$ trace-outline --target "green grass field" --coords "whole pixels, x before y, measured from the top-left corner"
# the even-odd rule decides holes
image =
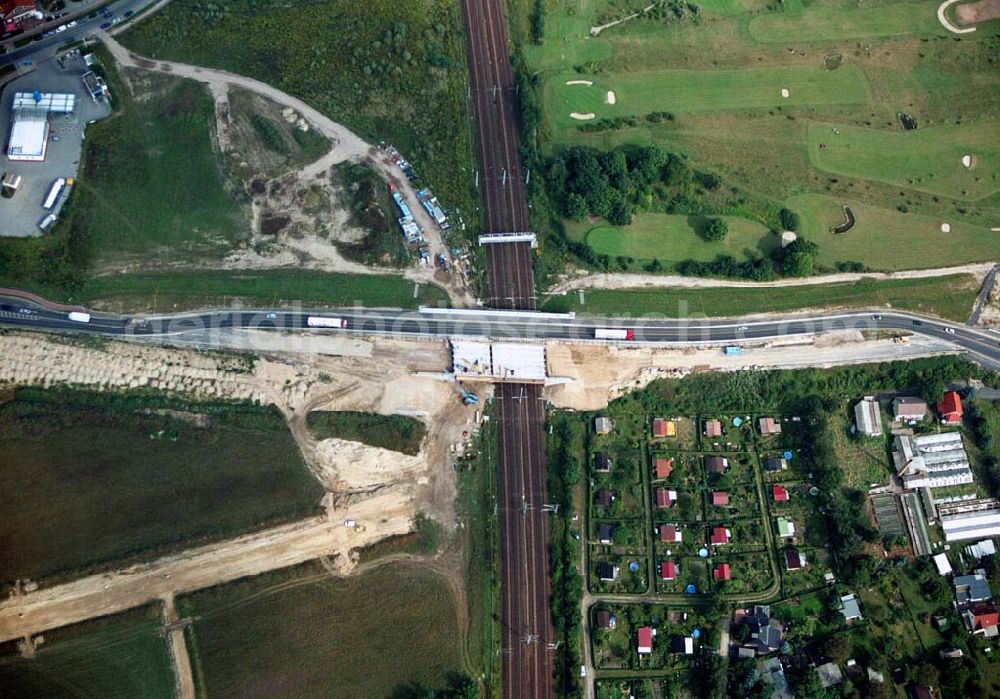
[[[914,189],[957,199],[975,201],[1000,192],[1000,131],[995,121],[984,121],[958,125],[934,126],[906,132],[877,130],[823,123],[810,124],[808,135],[810,160],[817,168],[830,173],[885,182],[907,189]],[[962,157],[968,154],[976,160],[971,170],[963,166]]]
[[[867,79],[862,71],[853,66],[845,66],[835,71],[828,71],[821,67],[790,66],[783,68],[757,68],[703,71],[673,70],[593,76],[560,73],[546,82],[546,109],[559,127],[570,128],[584,122],[569,117],[570,113],[594,113],[598,119],[634,115],[639,116],[658,111],[680,113],[783,106],[801,106],[835,104],[861,104],[868,100],[869,92]],[[566,84],[580,79],[592,80],[594,85]],[[607,91],[615,92],[615,105],[608,104]],[[782,89],[789,89],[789,99],[782,96]]]
[[[6,494],[0,517],[0,581],[66,575],[126,557],[149,557],[181,545],[232,536],[269,522],[292,519],[317,510],[323,489],[308,471],[286,425],[276,409],[251,406],[188,405],[153,392],[126,399],[123,395],[34,389],[19,389],[16,400],[0,406],[0,489]],[[184,411],[177,417],[155,412],[164,408]],[[203,414],[208,427],[199,427],[191,420]]]
[[[758,255],[763,251],[770,251],[780,242],[762,226],[746,219],[735,217],[724,217],[730,228],[724,242],[706,242],[697,234],[705,224],[705,217],[693,216],[644,213],[635,216],[632,224],[625,227],[617,227],[601,224],[595,225],[585,222],[567,222],[567,232],[571,238],[583,240],[599,254],[632,257],[638,260],[658,259],[673,263],[689,259],[708,261],[720,254],[729,254],[739,258],[748,252]]]
[[[929,2],[885,2],[872,7],[811,7],[800,13],[775,13],[756,17],[749,22],[749,33],[756,42],[791,44],[875,37],[888,37],[911,34],[934,34],[943,36],[947,34],[936,18],[937,0]]]
[[[103,699],[171,699],[175,696],[173,671],[166,641],[160,633],[159,605],[151,605],[117,615],[46,632],[34,658],[26,659],[19,656],[9,643],[0,654],[0,683],[4,696],[13,699],[47,699],[55,697],[99,697]]]
[[[444,684],[446,674],[463,670],[455,602],[446,584],[436,573],[395,563],[349,578],[330,577],[319,564],[309,564],[194,593],[178,601],[183,615],[192,615],[196,622],[188,629],[189,649],[199,690],[206,696],[244,696],[266,690],[269,697],[368,699],[375,697],[419,696],[401,693],[416,686],[435,689]]]
[[[887,271],[940,267],[978,261],[986,262],[1000,258],[1000,232],[993,232],[988,227],[955,221],[950,216],[935,217],[890,210],[818,194],[806,194],[790,198],[785,204],[800,215],[802,223],[801,230],[807,238],[820,245],[819,263],[831,267],[841,261],[858,260],[878,269]],[[834,234],[830,229],[846,220],[842,205],[850,206],[856,218],[856,225],[848,233]],[[942,233],[939,226],[946,221],[951,221],[951,233]]]
[[[459,6],[450,0],[374,0],[364,3],[347,3],[334,0],[311,0],[304,12],[296,2],[221,0],[208,4],[199,0],[178,0],[118,37],[128,48],[144,56],[219,68],[260,80],[302,99],[370,141],[386,140],[400,149],[447,209],[461,209],[470,225],[474,225],[470,128],[466,103],[466,54]]]
[[[926,313],[961,322],[969,317],[979,287],[972,275],[952,275],[940,278],[884,281],[865,280],[860,282],[765,288],[666,288],[658,289],[586,290],[584,304],[580,304],[578,292],[550,297],[543,308],[548,311],[574,311],[580,314],[640,316],[644,314],[657,314],[668,318],[691,317],[728,317],[762,313],[779,313],[818,308],[892,308]]]
[[[427,429],[422,422],[409,416],[343,411],[313,411],[307,414],[307,423],[310,431],[316,439],[340,438],[346,440],[361,442],[373,446],[413,455],[418,453]]]
[[[414,283],[398,276],[331,274],[306,270],[268,270],[240,272],[217,271],[98,277],[88,282],[81,293],[73,297],[76,302],[95,303],[121,310],[138,310],[151,309],[162,312],[183,309],[224,306],[238,300],[253,306],[279,306],[298,301],[309,307],[325,307],[353,305],[357,300],[370,307],[391,307],[414,308],[420,305],[447,302],[446,294],[436,286],[422,285],[414,298]]]
[[[239,230],[247,226],[247,215],[226,188],[225,179],[211,140],[215,126],[214,105],[208,90],[197,82],[144,74],[142,99],[134,99],[125,89],[118,93],[120,113],[88,127],[84,172],[78,183],[83,200],[77,210],[98,259],[123,254],[145,254],[183,251],[188,258],[197,254],[213,256],[227,249]]]

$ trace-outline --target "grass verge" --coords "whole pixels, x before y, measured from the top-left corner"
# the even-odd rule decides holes
[[[314,438],[321,439],[336,438],[364,443],[373,446],[413,455],[418,453],[426,432],[424,424],[415,418],[399,415],[383,415],[372,413],[345,411],[311,411],[307,417],[307,425]]]
[[[580,304],[579,293],[570,292],[565,296],[552,296],[544,306],[544,310],[599,314],[618,314],[638,316],[649,312],[672,318],[696,316],[725,317],[767,313],[780,313],[811,309],[856,308],[892,308],[929,314],[964,323],[971,312],[979,287],[974,275],[960,274],[936,278],[892,280],[863,280],[855,282],[763,288],[668,288],[658,289],[586,290],[584,304]]]

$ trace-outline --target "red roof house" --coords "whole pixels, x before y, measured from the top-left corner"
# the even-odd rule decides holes
[[[729,529],[724,527],[714,527],[710,536],[710,543],[713,545],[724,545],[730,543],[731,537],[731,533]]]
[[[661,578],[666,581],[672,581],[676,579],[676,567],[674,561],[663,561],[661,564]]]
[[[704,458],[704,465],[707,472],[715,474],[724,474],[729,467],[728,458],[715,455],[706,455]]]
[[[722,436],[722,423],[718,420],[708,420],[705,424],[705,434],[709,437],[718,437]]]
[[[711,494],[711,501],[712,505],[717,507],[729,505],[729,496],[727,492],[723,491],[716,491]]]
[[[677,501],[677,492],[674,490],[669,490],[661,488],[657,488],[655,492],[657,507],[662,508],[669,508]]]
[[[663,525],[660,525],[659,530],[660,541],[663,543],[676,543],[682,541],[682,536],[680,531],[678,531],[676,526],[671,524],[667,524]]]
[[[997,627],[1000,622],[1000,616],[995,606],[991,603],[986,603],[966,610],[963,614],[973,633],[984,633],[992,627]]]
[[[652,426],[654,438],[661,438],[676,436],[676,427],[675,422],[658,417],[653,420]]]
[[[656,477],[658,479],[664,479],[669,477],[672,471],[674,464],[674,460],[671,458],[656,457],[654,461]]]
[[[785,551],[786,566],[786,570],[790,571],[799,570],[805,567],[805,557],[795,550],[793,549],[789,549]]]
[[[773,485],[772,488],[772,495],[775,502],[784,502],[789,500],[789,495],[788,490],[784,487],[780,485]]]
[[[0,0],[0,16],[6,20],[12,22],[17,22],[36,10],[36,3],[32,0]]]
[[[652,647],[654,631],[651,627],[641,627],[637,630],[638,654],[648,654],[652,652]]]
[[[731,571],[730,564],[726,563],[722,563],[717,565],[713,572],[713,578],[718,581],[725,581],[731,579]]]
[[[945,392],[942,400],[937,407],[941,422],[945,424],[960,424],[963,412],[961,401],[957,392],[953,391]]]

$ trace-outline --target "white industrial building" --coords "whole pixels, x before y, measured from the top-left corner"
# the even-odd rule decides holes
[[[910,435],[895,435],[893,457],[896,473],[901,477],[904,485],[907,489],[932,488],[973,483],[974,478],[962,440],[961,434],[956,432],[924,435],[915,437]]]
[[[75,108],[75,95],[67,94],[17,92],[14,96],[12,107],[12,123],[6,153],[9,160],[15,161],[40,162],[45,160],[49,134],[49,113],[71,114]]]

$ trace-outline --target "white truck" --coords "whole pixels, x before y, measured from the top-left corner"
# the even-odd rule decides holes
[[[317,316],[307,316],[307,326],[310,327],[333,328],[347,328],[347,323],[346,319]]]
[[[623,340],[630,341],[634,340],[634,332],[629,329],[597,328],[596,327],[594,335],[595,339],[616,340]]]
[[[68,319],[72,321],[84,323],[88,323],[91,321],[91,317],[90,313],[73,311],[68,314]]]
[[[66,184],[66,180],[63,178],[57,178],[52,184],[42,205],[45,210],[51,210],[56,204],[63,189]]]

